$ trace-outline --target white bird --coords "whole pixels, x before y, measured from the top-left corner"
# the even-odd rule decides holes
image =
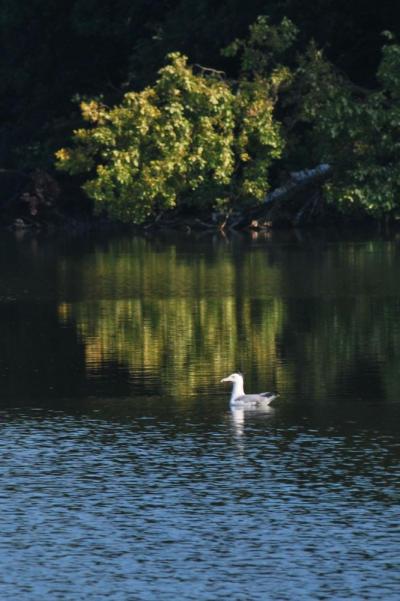
[[[276,393],[266,392],[255,394],[245,394],[244,389],[244,380],[242,374],[238,373],[233,373],[227,377],[222,379],[221,382],[232,382],[233,384],[230,400],[230,407],[253,407],[269,405],[278,395]]]

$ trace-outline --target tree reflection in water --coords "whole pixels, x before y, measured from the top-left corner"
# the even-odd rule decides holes
[[[395,241],[319,242],[296,242],[235,240],[231,242],[189,239],[163,243],[137,238],[121,238],[104,245],[98,245],[76,260],[66,256],[59,267],[60,302],[58,312],[61,323],[74,324],[84,347],[86,368],[89,375],[112,361],[132,373],[159,379],[159,392],[170,394],[183,400],[216,383],[225,372],[240,368],[246,372],[249,385],[318,399],[356,396],[374,398],[400,393],[397,376],[400,339],[400,305],[397,300],[400,284],[396,275],[400,260]]]

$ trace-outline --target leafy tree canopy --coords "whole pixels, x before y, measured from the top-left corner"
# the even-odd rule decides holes
[[[272,160],[281,156],[283,145],[279,124],[274,120],[273,114],[276,79],[269,83],[259,80],[232,85],[213,72],[194,73],[184,56],[177,53],[170,55],[154,86],[125,94],[121,104],[110,109],[98,101],[84,102],[81,106],[83,116],[91,126],[74,131],[74,146],[57,151],[58,166],[72,173],[87,172],[89,180],[84,184],[85,191],[96,201],[98,210],[105,207],[112,216],[127,222],[140,222],[160,211],[194,203],[198,208],[225,207],[235,203],[262,200],[268,189],[268,170]]]
[[[286,161],[290,161],[293,147],[306,144],[314,150],[309,155],[316,162],[327,162],[333,166],[333,174],[325,189],[326,198],[345,211],[359,211],[379,216],[396,212],[399,206],[400,176],[398,149],[400,77],[400,47],[387,33],[388,42],[384,47],[376,77],[380,87],[372,91],[355,86],[329,62],[313,42],[295,59],[293,51],[298,31],[292,22],[285,18],[276,27],[264,15],[255,21],[246,40],[237,39],[224,50],[225,56],[239,57],[239,81],[229,81],[218,71],[201,68],[194,71],[184,56],[176,52],[168,56],[168,64],[160,70],[157,82],[141,91],[125,93],[121,103],[111,108],[96,100],[81,103],[82,114],[89,126],[75,131],[72,147],[62,149],[57,153],[58,167],[72,173],[86,173],[88,178],[83,189],[95,200],[98,211],[105,207],[112,216],[127,222],[140,222],[165,210],[191,205],[208,210],[216,207],[223,210],[262,200],[269,189],[271,164],[282,156],[286,142]],[[282,126],[276,118],[277,113],[284,117]]]
[[[400,206],[400,51],[400,46],[387,33],[388,43],[382,48],[382,57],[376,75],[380,87],[372,91],[355,86],[335,70],[332,64],[328,63],[317,49],[312,48],[302,60],[297,74],[303,90],[302,118],[310,124],[316,151],[321,161],[330,163],[334,167],[332,180],[325,186],[326,198],[348,212],[364,212],[377,217],[398,213]]]
[[[398,212],[398,93],[400,9],[397,3],[318,0],[306,7],[301,0],[224,0],[216,5],[212,0],[153,0],[103,0],[59,0],[0,0],[1,89],[0,156],[3,167],[19,167],[30,170],[38,166],[51,167],[54,150],[65,145],[72,129],[76,128],[73,144],[58,154],[58,165],[72,173],[85,172],[87,191],[102,206],[124,219],[141,219],[166,209],[195,203],[200,207],[230,207],[262,198],[279,171],[286,172],[329,161],[334,171],[326,189],[326,197],[346,211],[356,210],[379,216]],[[99,98],[82,103],[85,129],[73,98]],[[227,79],[199,68],[199,63],[227,72]],[[393,29],[393,39],[387,38],[382,51],[382,30]],[[166,67],[159,71],[165,55],[171,56]],[[150,178],[151,190],[143,191]],[[128,162],[133,170],[128,178]],[[174,84],[179,96],[172,94]]]

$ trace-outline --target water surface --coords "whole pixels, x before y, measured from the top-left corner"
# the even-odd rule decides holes
[[[134,237],[4,236],[0,243],[0,330],[3,342],[0,352],[0,442],[2,486],[0,492],[0,595],[1,599],[186,600],[398,599],[399,584],[400,318],[399,240],[394,236],[350,235],[346,238],[325,233],[311,237],[292,235],[214,237],[210,236]],[[269,411],[230,412],[227,389],[218,380],[239,367],[244,373],[248,390],[277,390],[281,397]]]

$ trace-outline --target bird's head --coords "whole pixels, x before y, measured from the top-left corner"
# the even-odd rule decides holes
[[[239,382],[243,383],[243,375],[240,373],[236,372],[231,374],[225,378],[222,379],[221,382],[231,382],[236,383],[234,382]]]

